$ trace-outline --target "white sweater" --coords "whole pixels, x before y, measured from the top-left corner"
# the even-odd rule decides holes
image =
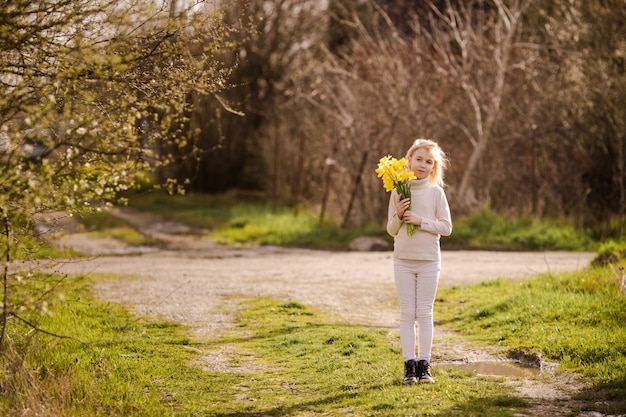
[[[428,183],[428,178],[421,180],[410,180],[411,194],[411,211],[422,217],[421,226],[417,227],[413,235],[408,237],[406,224],[397,217],[394,200],[398,192],[394,189],[391,193],[388,210],[387,232],[394,237],[394,257],[399,259],[412,260],[427,260],[440,261],[440,235],[447,236],[452,233],[452,224],[449,206],[444,190],[439,186]]]

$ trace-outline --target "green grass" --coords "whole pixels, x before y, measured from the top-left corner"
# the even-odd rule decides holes
[[[620,291],[621,279],[617,267],[590,268],[581,272],[544,275],[525,281],[496,280],[469,287],[441,288],[439,292],[437,306],[437,315],[441,324],[445,324],[483,344],[502,347],[512,352],[520,351],[530,355],[539,354],[547,361],[560,363],[560,369],[575,371],[593,385],[580,396],[586,401],[605,404],[599,410],[609,414],[620,414],[626,412],[626,292]]]
[[[239,309],[234,312],[236,325],[203,340],[193,339],[186,327],[165,321],[133,317],[122,307],[93,300],[90,279],[36,275],[11,281],[11,304],[27,307],[19,312],[45,330],[74,339],[59,338],[35,331],[11,317],[0,377],[0,412],[7,416],[20,415],[28,408],[33,414],[76,416],[271,416],[348,415],[379,416],[511,416],[528,414],[528,405],[503,378],[477,376],[454,368],[434,367],[435,385],[405,386],[401,385],[402,365],[397,331],[333,321],[322,313],[292,301],[261,298],[239,300]],[[440,288],[436,308],[436,325],[451,328],[480,345],[541,355],[548,361],[559,361],[560,369],[575,371],[591,385],[575,397],[588,409],[614,415],[626,413],[626,294],[621,293],[615,268],[605,267],[572,274],[544,275],[523,282],[498,280],[468,287]]]
[[[507,250],[549,250],[582,251],[596,250],[598,242],[593,232],[577,230],[571,222],[546,219],[541,220],[528,217],[509,219],[488,210],[484,210],[472,215],[455,219],[453,232],[451,236],[441,238],[443,246]]]
[[[16,236],[9,247],[11,251],[10,256],[11,260],[38,259],[61,258],[69,258],[82,256],[78,251],[69,248],[63,249],[51,247],[47,242],[17,230],[19,231],[14,232]],[[5,235],[0,235],[0,259],[6,259],[7,243],[7,239]]]
[[[236,200],[231,196],[211,196],[194,194],[183,196],[170,196],[160,193],[149,193],[130,199],[130,207],[152,212],[183,223],[203,232],[214,241],[230,245],[243,245],[254,244],[302,247],[320,249],[345,249],[354,238],[365,235],[380,236],[390,241],[381,225],[370,225],[360,228],[343,228],[329,221],[320,222],[314,214],[305,209],[295,212],[292,208],[283,207],[273,208],[267,205],[248,200]]]
[[[14,231],[14,239],[11,245],[11,258],[23,260],[28,259],[33,260],[55,258],[72,258],[84,256],[79,252],[70,248],[57,248],[50,245],[50,241],[58,237],[60,233],[49,234],[41,236],[34,232],[31,225],[18,225]],[[143,235],[125,221],[107,212],[92,212],[82,214],[79,219],[85,231],[94,237],[108,237],[136,246],[155,244],[153,240]],[[7,240],[5,235],[0,235],[0,258],[4,259],[6,252]]]
[[[137,246],[146,245],[153,245],[155,242],[151,239],[143,235],[132,226],[125,221],[105,211],[101,212],[96,212],[86,213],[81,216],[81,221],[90,235],[94,237],[110,237],[131,245]]]
[[[286,209],[271,210],[262,206],[239,206],[232,209],[232,216],[227,226],[213,231],[209,236],[215,241],[227,244],[243,244],[251,242],[268,245],[305,247],[310,248],[345,249],[353,239],[362,235],[371,235],[380,234],[380,227],[371,226],[360,229],[342,229],[329,222],[320,222],[316,217],[309,213],[301,213],[296,217],[292,210]]]
[[[255,199],[245,198],[232,195],[201,195],[171,196],[161,192],[145,192],[131,196],[129,200],[132,208],[154,213],[190,226],[194,231],[220,243],[245,246],[256,244],[338,250],[346,249],[355,238],[363,236],[376,236],[392,243],[382,224],[371,224],[361,227],[341,227],[329,220],[320,222],[316,214],[305,208],[295,212],[292,208],[284,207],[273,208]],[[442,249],[537,250],[595,251],[611,242],[622,249],[610,255],[611,259],[623,257],[626,238],[623,234],[626,225],[615,220],[608,221],[596,230],[578,230],[571,221],[527,218],[508,219],[489,210],[484,210],[470,216],[455,218],[452,236],[442,237]],[[156,243],[140,233],[127,223],[107,213],[90,213],[80,218],[89,232],[98,237],[111,237],[132,245],[152,245]],[[12,247],[12,258],[17,259],[34,259],[79,256],[75,251],[56,249],[17,230],[19,245]],[[6,238],[0,235],[0,256],[6,249]]]
[[[189,225],[199,229],[210,230],[228,224],[232,216],[232,207],[239,204],[256,204],[243,201],[238,203],[232,198],[228,196],[214,196],[202,194],[171,195],[161,192],[153,191],[140,194],[134,195],[129,200],[129,207],[136,209],[151,212]]]
[[[426,415],[465,416],[469,412],[477,416],[513,416],[515,412],[526,409],[526,403],[512,394],[511,389],[498,378],[478,377],[450,368],[440,368],[435,371],[436,385],[404,386],[401,382],[403,367],[397,335],[385,329],[369,328],[329,322],[325,316],[300,304],[269,299],[255,299],[248,302],[239,317],[239,329],[222,339],[236,351],[252,353],[248,360],[263,371],[250,374],[246,381],[239,384],[244,394],[242,401],[234,402],[228,398],[218,405],[224,415],[349,415],[390,416]]]
[[[60,338],[37,332],[11,316],[0,362],[0,415],[13,415],[128,416],[174,415],[179,416],[346,415],[394,416],[417,415],[452,416],[510,416],[527,413],[527,405],[502,378],[478,377],[450,368],[434,368],[437,383],[433,386],[404,387],[400,382],[402,368],[397,335],[389,330],[335,323],[321,313],[285,300],[245,299],[236,313],[237,327],[206,340],[192,340],[187,329],[174,323],[133,317],[123,307],[97,302],[92,298],[89,279],[39,275],[11,279],[9,303],[20,315],[51,332],[72,337]],[[620,293],[616,265],[570,274],[546,275],[526,281],[511,282],[500,280],[469,287],[440,289],[436,309],[437,325],[453,328],[478,343],[514,352],[542,355],[547,361],[559,361],[561,368],[579,373],[591,385],[576,397],[590,409],[612,414],[626,414],[626,294]],[[320,225],[313,215],[246,202],[202,196],[172,197],[153,194],[136,206],[191,225],[221,242],[245,244],[253,242],[310,247],[344,247],[353,237],[367,233],[370,229],[345,230],[332,224]],[[499,218],[469,218],[466,230],[462,219],[454,223],[461,242],[475,235],[483,237],[466,244],[507,247],[510,242],[534,248],[560,249],[587,247],[589,240],[567,228],[559,229],[521,221],[509,226]],[[114,234],[129,227],[116,219],[101,216],[89,219],[90,230]],[[612,262],[621,262],[623,243],[604,246]],[[215,358],[225,358],[226,369],[215,369],[214,364]],[[382,232],[377,225],[371,234]]]
[[[332,249],[345,249],[354,238],[361,236],[378,236],[392,243],[382,223],[350,228],[341,227],[331,221],[320,222],[316,214],[305,208],[295,214],[293,209],[286,207],[273,208],[257,200],[225,195],[214,196],[193,194],[184,196],[173,196],[154,192],[133,196],[130,200],[131,207],[156,213],[192,226],[196,230],[204,231],[210,238],[222,243],[239,245],[256,244]],[[618,242],[623,242],[625,238],[621,233],[625,226],[615,221],[602,225],[606,230],[578,230],[572,221],[565,220],[537,219],[526,217],[510,219],[489,210],[484,210],[468,216],[455,218],[452,236],[442,238],[442,248],[471,248],[476,249],[594,251],[608,236]]]
[[[184,410],[188,401],[201,401],[209,393],[205,384],[207,375],[199,369],[188,365],[195,353],[187,348],[190,342],[184,328],[173,323],[131,317],[122,307],[97,302],[92,298],[88,281],[82,279],[70,280],[56,276],[36,275],[20,281],[10,294],[20,294],[30,301],[35,296],[40,302],[26,305],[27,309],[22,314],[48,332],[72,337],[72,339],[60,338],[37,332],[10,316],[5,354],[0,359],[4,371],[0,376],[0,410],[2,415],[19,415],[30,409],[30,415],[96,416],[171,415],[180,407]],[[48,290],[54,286],[63,280],[63,293],[54,294]],[[45,304],[46,314],[39,314]]]
[[[162,415],[185,416],[337,415],[404,416],[408,415],[475,416],[511,416],[527,407],[500,378],[476,377],[458,370],[441,368],[435,371],[437,385],[404,387],[401,383],[402,367],[397,336],[387,330],[334,323],[321,313],[294,302],[265,299],[244,300],[236,313],[237,327],[207,340],[192,340],[184,327],[169,322],[132,317],[122,307],[98,302],[91,297],[89,280],[37,275],[17,283],[30,294],[45,294],[47,314],[40,315],[42,304],[32,305],[28,318],[47,331],[76,338],[67,339],[36,332],[12,319],[5,354],[0,359],[4,371],[0,376],[0,413],[10,416],[29,412],[36,415],[93,416],[147,416]],[[64,283],[63,295],[53,295],[48,290],[60,281]]]
[[[622,260],[626,259],[626,242],[617,242],[613,240],[609,240],[598,247],[598,252],[596,256],[592,261],[591,266],[603,266],[615,263],[618,263]]]

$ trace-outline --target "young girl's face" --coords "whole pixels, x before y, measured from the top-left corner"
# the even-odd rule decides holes
[[[417,179],[423,179],[428,177],[431,173],[434,167],[435,160],[431,152],[426,148],[419,148],[414,151],[409,160],[409,166],[410,170],[414,173]]]

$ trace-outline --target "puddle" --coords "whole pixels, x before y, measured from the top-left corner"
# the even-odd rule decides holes
[[[485,361],[483,362],[476,362],[452,364],[446,364],[441,366],[474,373],[478,375],[510,377],[520,377],[529,378],[541,376],[542,371],[540,368],[517,362],[505,361]]]

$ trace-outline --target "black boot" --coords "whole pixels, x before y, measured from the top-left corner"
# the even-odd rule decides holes
[[[419,383],[433,383],[434,379],[431,374],[430,369],[430,364],[425,360],[420,360],[416,366],[416,377]]]
[[[412,359],[404,362],[404,375],[403,384],[413,384],[417,383],[417,379],[416,368],[417,365],[415,360]]]

